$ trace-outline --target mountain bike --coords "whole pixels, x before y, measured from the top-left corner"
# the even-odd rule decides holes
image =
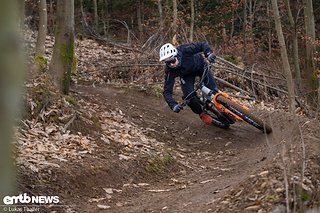
[[[189,103],[192,98],[198,98],[197,94],[200,90],[200,103],[205,111],[213,118],[213,124],[221,128],[227,129],[228,128],[237,121],[244,121],[262,131],[263,133],[268,134],[272,132],[272,129],[269,124],[265,121],[255,116],[250,112],[249,113],[249,108],[243,105],[236,99],[232,97],[228,94],[222,91],[214,92],[204,85],[204,81],[206,77],[207,73],[211,71],[212,65],[207,63],[204,68],[204,71],[202,76],[195,86],[195,89],[184,98],[183,103],[179,105],[183,108]]]

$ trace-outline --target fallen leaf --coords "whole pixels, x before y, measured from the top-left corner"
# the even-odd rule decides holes
[[[97,207],[101,209],[110,209],[111,207],[112,206],[102,205],[98,204]]]

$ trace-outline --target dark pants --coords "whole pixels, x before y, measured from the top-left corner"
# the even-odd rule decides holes
[[[183,93],[183,98],[185,97],[193,91],[194,89],[195,80],[196,76],[186,76],[180,79],[181,86]],[[195,93],[190,100],[189,104],[188,105],[194,113],[199,114],[201,114],[203,111],[200,102],[199,98]],[[210,89],[214,91],[215,94],[218,90],[217,84],[211,72],[208,72],[206,77],[204,80],[204,85]],[[202,73],[200,76],[201,77]]]

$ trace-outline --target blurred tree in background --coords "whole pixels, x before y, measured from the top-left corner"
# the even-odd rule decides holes
[[[19,36],[19,10],[17,1],[13,0],[8,1],[1,1],[0,4],[0,73],[0,86],[1,84],[0,93],[0,118],[1,122],[0,131],[0,189],[0,195],[1,203],[4,196],[13,194],[15,190],[14,184],[16,183],[15,174],[15,170],[13,164],[13,139],[12,137],[14,121],[17,117],[19,108],[19,102],[21,95],[21,88],[24,76],[23,67],[23,61],[21,45],[21,39]]]

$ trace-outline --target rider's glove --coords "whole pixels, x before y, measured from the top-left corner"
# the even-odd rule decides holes
[[[177,104],[173,107],[172,111],[173,109],[173,112],[179,113],[181,111],[182,107],[178,104]]]
[[[210,53],[207,58],[210,63],[215,63],[216,57],[217,56],[213,53]]]

